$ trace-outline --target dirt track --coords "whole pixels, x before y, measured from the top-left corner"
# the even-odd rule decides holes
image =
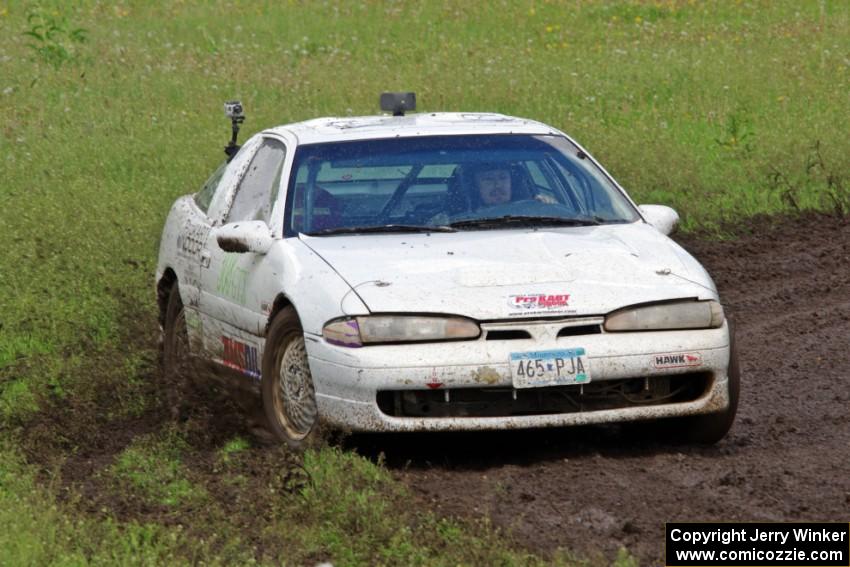
[[[602,562],[610,561],[620,546],[625,546],[646,565],[660,563],[665,521],[734,520],[850,520],[850,239],[850,221],[824,216],[807,216],[796,220],[760,219],[736,229],[740,237],[727,243],[685,237],[682,242],[709,268],[719,287],[728,313],[736,320],[743,375],[742,397],[737,421],[727,439],[710,448],[664,444],[647,438],[643,428],[632,426],[469,434],[351,436],[343,443],[368,456],[385,453],[387,465],[411,488],[419,504],[449,515],[480,517],[486,515],[528,549],[545,554],[561,546]],[[166,507],[157,507],[110,483],[101,472],[137,436],[159,430],[169,421],[165,405],[157,405],[136,416],[112,417],[125,393],[108,376],[92,372],[84,383],[89,391],[54,402],[23,429],[25,451],[33,462],[42,464],[49,480],[58,464],[62,486],[71,486],[83,497],[77,502],[87,513],[113,515],[119,518],[172,523],[181,516]],[[254,481],[237,493],[222,483],[214,455],[226,440],[245,430],[241,416],[220,400],[200,407],[183,426],[192,450],[186,458],[192,480],[203,484],[215,498],[229,527],[254,540],[257,519],[268,505],[266,491],[288,455],[276,448],[257,448],[239,462],[243,474]],[[150,352],[149,376],[142,381],[147,397],[162,397],[157,384],[155,322],[141,315],[127,334]],[[261,538],[253,542],[260,548],[269,543]],[[93,369],[111,362],[94,360]]]
[[[736,322],[744,383],[738,418],[728,438],[711,448],[667,445],[643,438],[641,430],[632,426],[466,435],[381,437],[354,441],[364,452],[385,451],[389,462],[422,502],[446,514],[465,516],[487,515],[535,551],[546,553],[560,546],[590,555],[601,551],[610,561],[620,546],[625,546],[645,564],[661,563],[665,521],[752,521],[821,520],[848,521],[850,512],[850,223],[825,216],[809,216],[793,221],[763,218],[739,228],[740,238],[722,243],[683,237],[679,240],[707,266],[718,286],[727,311]]]

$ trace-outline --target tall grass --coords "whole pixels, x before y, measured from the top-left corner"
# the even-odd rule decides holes
[[[504,1],[496,5],[458,0],[436,2],[292,2],[286,3],[84,1],[13,2],[0,6],[0,240],[0,414],[7,436],[39,408],[43,397],[73,395],[83,357],[114,350],[130,318],[145,317],[154,326],[152,276],[160,228],[173,198],[195,190],[220,159],[229,131],[220,109],[224,99],[241,98],[248,112],[244,136],[269,126],[325,115],[372,114],[381,90],[416,90],[422,111],[495,111],[543,120],[569,132],[598,157],[638,201],[670,204],[680,210],[687,230],[754,215],[815,207],[848,211],[850,194],[850,112],[850,5],[839,0],[659,1]],[[48,496],[37,496],[44,523],[58,522]],[[30,486],[3,484],[8,495],[30,491]],[[116,359],[115,380],[127,378],[125,363]],[[11,530],[23,529],[13,514],[4,516]],[[39,22],[61,29],[48,37]],[[336,549],[333,543],[313,538],[324,549]]]
[[[249,111],[245,134],[273,125],[322,115],[374,113],[379,91],[404,88],[417,91],[422,110],[493,110],[540,119],[562,128],[584,143],[641,202],[665,202],[680,210],[686,229],[763,212],[833,205],[829,194],[849,191],[850,154],[847,150],[850,10],[844,2],[723,2],[505,3],[503,10],[488,10],[473,2],[311,3],[283,6],[192,2],[154,6],[146,2],[42,4],[37,10],[65,21],[67,29],[86,29],[87,42],[75,46],[75,57],[58,68],[27,48],[33,4],[12,4],[0,18],[0,110],[6,121],[2,129],[3,201],[0,229],[5,245],[0,267],[3,288],[4,340],[0,342],[0,367],[23,353],[53,352],[65,337],[83,335],[95,346],[115,335],[121,301],[150,303],[149,279],[160,226],[174,197],[194,190],[219,160],[228,129],[220,107],[224,99],[240,97]],[[822,165],[812,166],[815,146]]]

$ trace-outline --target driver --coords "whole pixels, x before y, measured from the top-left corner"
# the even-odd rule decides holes
[[[481,202],[484,206],[490,206],[502,204],[511,201],[512,195],[512,179],[510,170],[502,167],[492,166],[494,167],[477,169],[473,174],[474,183]]]
[[[548,204],[557,203],[556,199],[550,196],[534,192],[528,179],[523,179],[512,165],[497,163],[480,163],[464,166],[460,173],[465,181],[465,186],[469,188],[468,192],[462,190],[455,195],[454,207],[448,206],[456,213],[464,211],[473,211],[517,201],[534,200]],[[446,211],[438,214],[431,218],[429,223],[438,225],[447,224],[450,219],[451,211]]]
[[[499,205],[513,201],[533,199],[540,202],[550,204],[557,202],[553,197],[535,192],[532,188],[530,179],[519,175],[519,171],[503,164],[493,163],[482,163],[473,167],[470,173],[475,189],[475,195],[473,201],[478,201],[478,208]]]

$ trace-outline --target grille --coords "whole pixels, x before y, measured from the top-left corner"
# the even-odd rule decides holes
[[[597,324],[587,325],[570,326],[562,328],[558,333],[558,337],[588,335],[601,333],[601,326]]]
[[[542,320],[506,321],[493,321],[481,323],[484,339],[488,341],[504,341],[530,339],[550,340],[553,336],[559,338],[601,334],[603,332],[602,325],[604,318],[597,316],[560,319]]]
[[[592,382],[582,385],[558,386],[522,389],[500,387],[427,390],[390,390],[377,392],[377,405],[384,414],[395,417],[497,417],[585,412],[632,407],[686,402],[696,400],[710,388],[713,374],[706,372],[684,374],[623,379]]]
[[[493,330],[487,332],[486,340],[508,340],[531,339],[531,334],[524,330]]]

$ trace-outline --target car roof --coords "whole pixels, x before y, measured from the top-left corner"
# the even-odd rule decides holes
[[[295,136],[299,145],[344,141],[401,137],[476,134],[549,134],[562,135],[556,129],[536,121],[493,113],[421,113],[398,116],[385,115],[354,117],[327,117],[281,126],[268,130],[267,133],[283,135],[286,131]]]

